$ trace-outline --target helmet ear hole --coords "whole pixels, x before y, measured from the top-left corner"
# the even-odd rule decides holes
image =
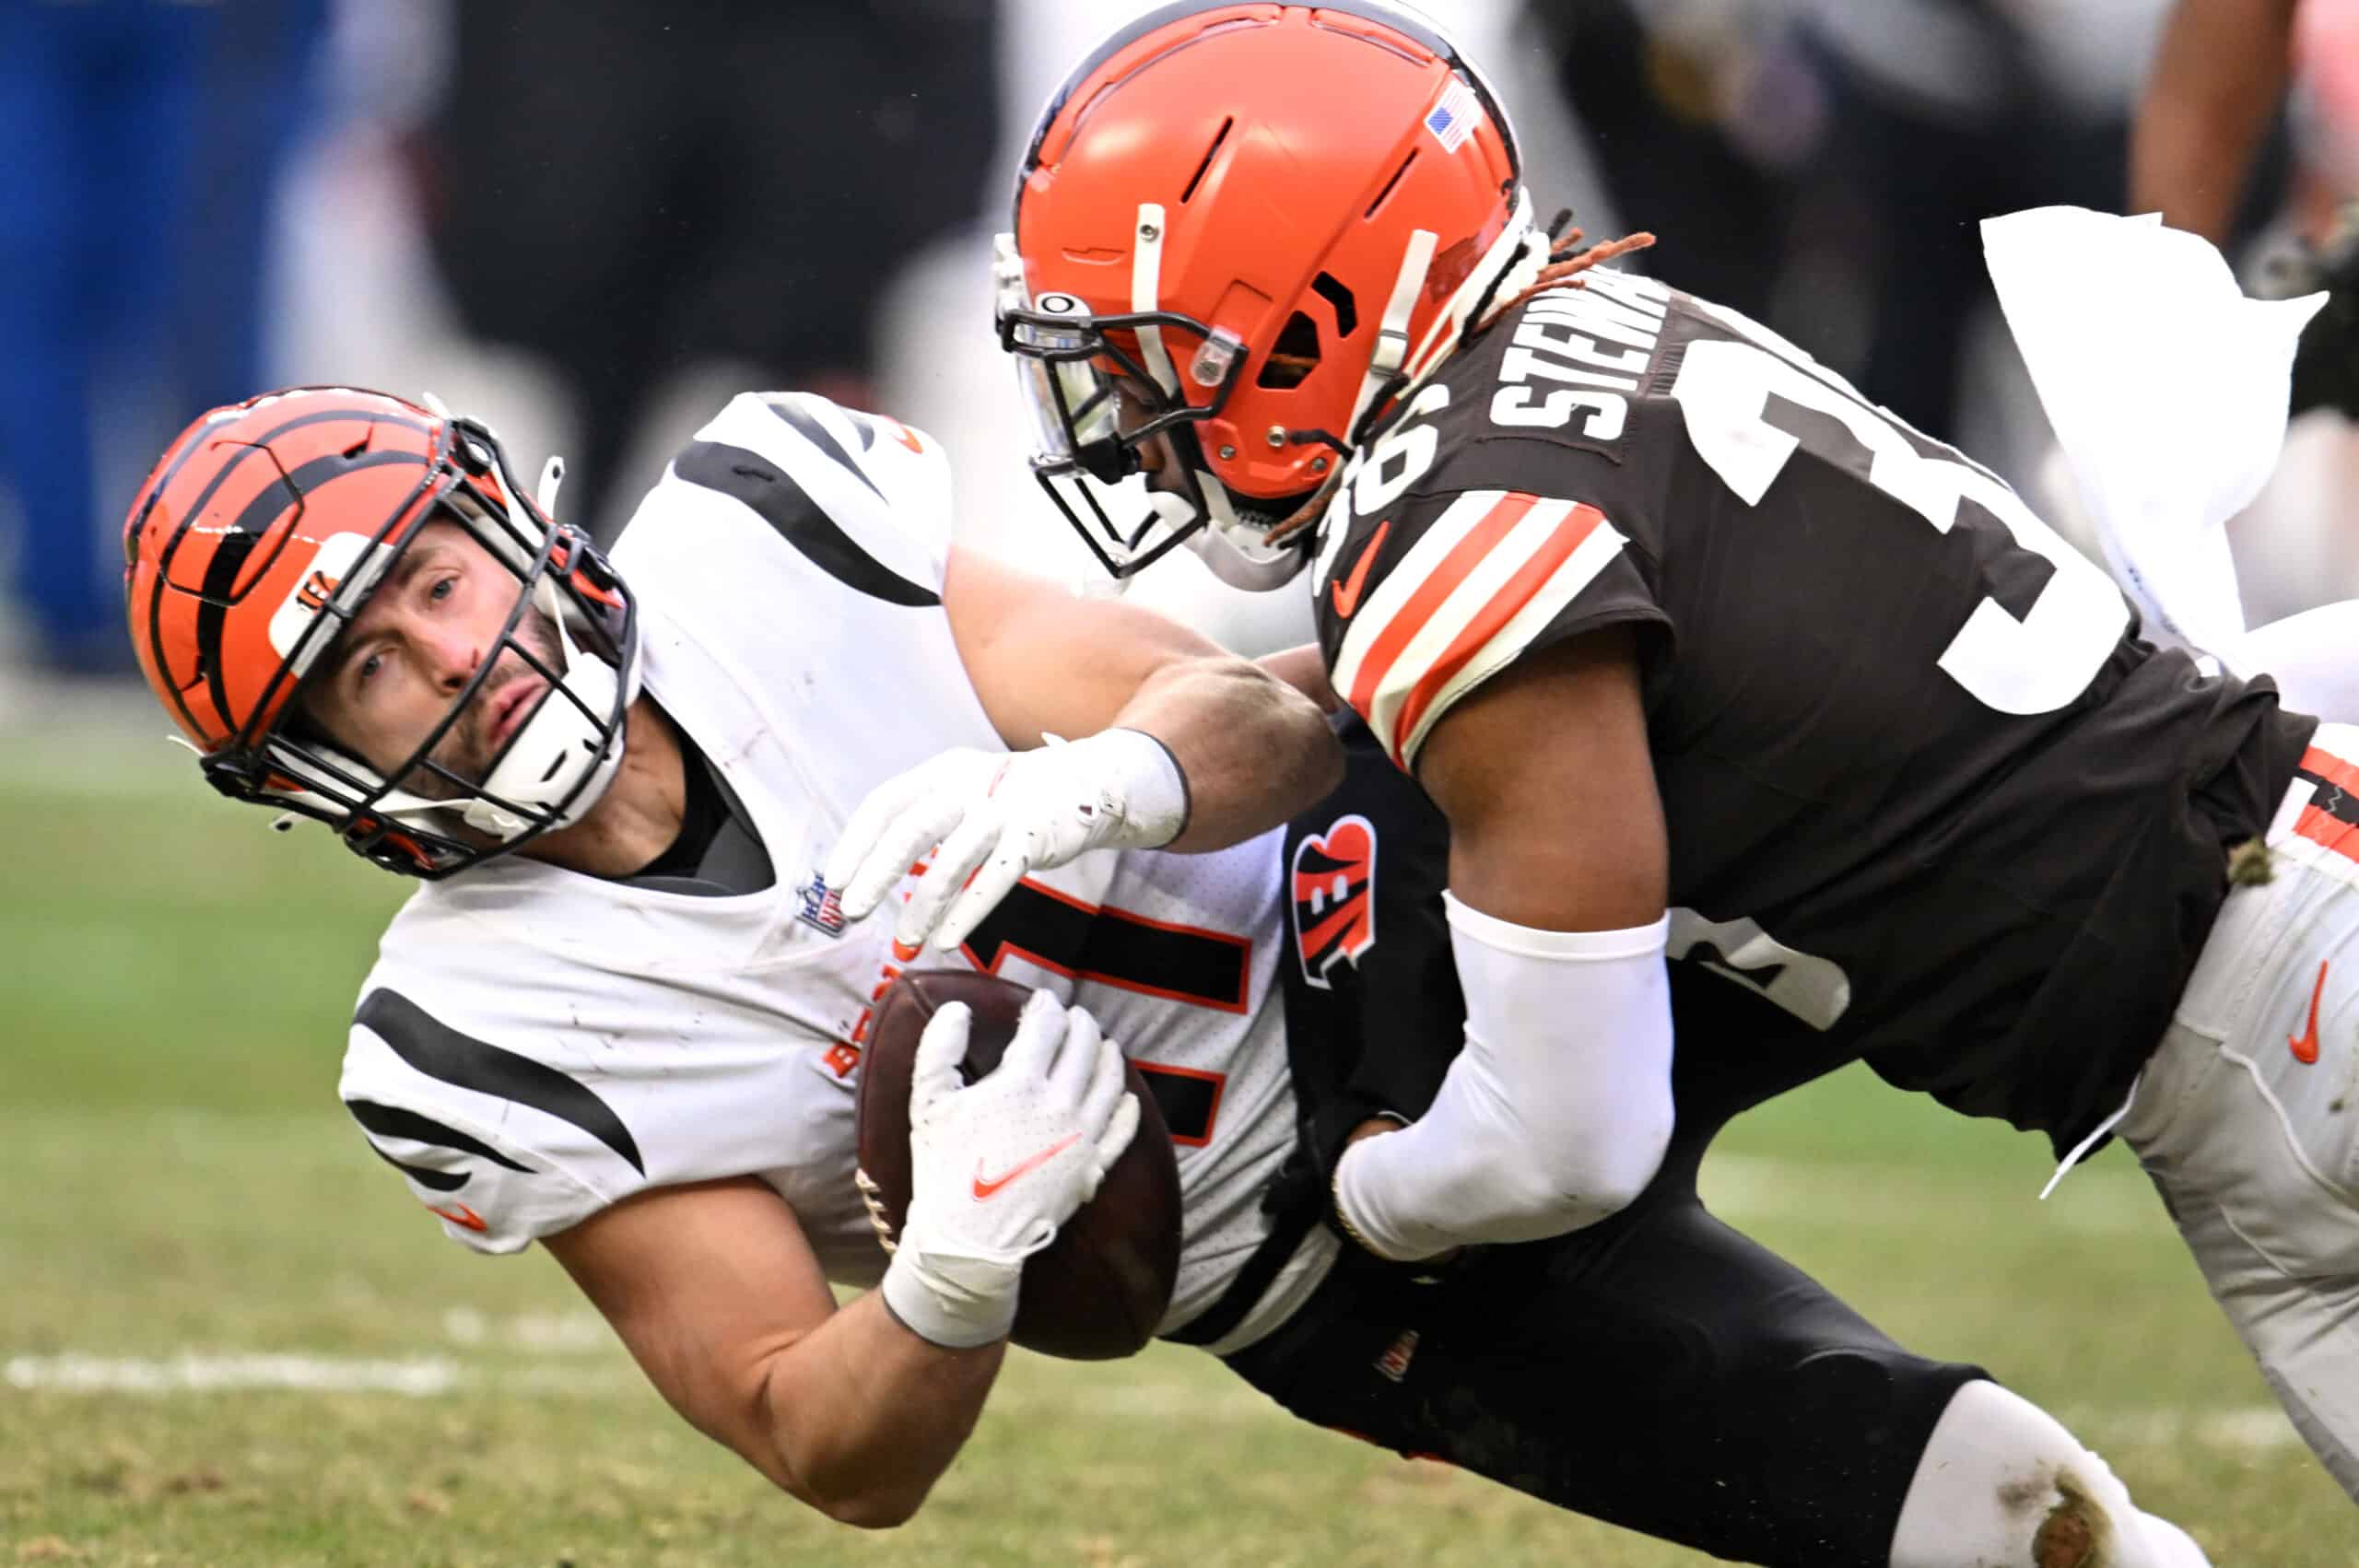
[[[1256,385],[1263,389],[1288,390],[1298,386],[1319,367],[1320,353],[1316,325],[1306,312],[1295,311],[1275,341],[1256,379]]]
[[[1312,289],[1328,301],[1335,312],[1337,336],[1347,339],[1356,328],[1357,319],[1355,297],[1346,286],[1329,273],[1322,271],[1317,275],[1312,283]]]

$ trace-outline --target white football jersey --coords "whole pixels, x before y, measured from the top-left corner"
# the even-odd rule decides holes
[[[356,1013],[339,1092],[378,1153],[399,1168],[452,1237],[484,1252],[511,1252],[642,1189],[729,1176],[758,1176],[790,1201],[831,1280],[872,1285],[886,1264],[855,1187],[854,1093],[868,1012],[894,968],[889,909],[848,926],[816,874],[850,814],[872,787],[950,745],[1002,746],[968,681],[939,601],[951,532],[946,464],[930,439],[809,395],[742,395],[675,459],[620,537],[612,559],[640,601],[645,687],[727,782],[758,835],[774,875],[760,892],[709,896],[603,880],[511,855],[418,890],[386,930]],[[1282,916],[1277,833],[1213,855],[1097,852],[1022,886],[968,944],[970,962],[1086,1006],[1155,1082],[1174,1134],[1185,1213],[1181,1270],[1167,1330],[1208,1307],[1266,1233],[1258,1198],[1294,1140],[1277,969]],[[1274,1293],[1299,1299],[1309,1259]]]

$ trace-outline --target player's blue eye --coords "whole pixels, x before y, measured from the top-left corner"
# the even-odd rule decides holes
[[[357,668],[357,683],[364,684],[374,674],[381,661],[381,655],[371,654],[360,661]]]
[[[430,586],[429,598],[436,601],[446,600],[454,590],[457,579],[454,576],[439,579]]]

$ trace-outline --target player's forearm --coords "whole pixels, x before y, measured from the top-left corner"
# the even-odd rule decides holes
[[[1264,655],[1255,662],[1275,678],[1300,692],[1325,713],[1332,714],[1342,708],[1341,699],[1333,690],[1325,665],[1323,655],[1316,643],[1307,643]]]
[[[1151,674],[1120,713],[1113,726],[1152,734],[1168,749],[1186,782],[1189,806],[1187,826],[1168,847],[1181,851],[1209,850],[1234,844],[1283,823],[1332,790],[1342,778],[1342,750],[1320,708],[1300,692],[1249,661],[1207,657],[1177,663]]]
[[[847,1306],[776,1358],[766,1385],[764,1411],[776,1445],[771,1463],[756,1462],[779,1484],[840,1522],[871,1528],[894,1527],[911,1517],[969,1435],[1003,1359],[1003,1340],[968,1349],[947,1349],[921,1338],[895,1318],[874,1291]]]
[[[2222,242],[2236,214],[2257,149],[2284,94],[2295,0],[2180,0],[2166,26],[2133,128],[2130,176],[2131,210],[2162,212],[2167,224]]]
[[[1655,1175],[1672,1129],[1671,1021],[1662,955],[1667,920],[1617,932],[1553,932],[1513,927],[1451,900],[1452,950],[1469,1003],[1466,1040],[1427,1112],[1402,1131],[1353,1143],[1337,1164],[1334,1187],[1338,1213],[1371,1251],[1397,1259],[1423,1258],[1467,1243],[1509,1243],[1541,1239],[1593,1224],[1633,1202]]]

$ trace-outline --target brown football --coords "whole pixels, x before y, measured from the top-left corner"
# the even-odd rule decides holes
[[[1067,1359],[1103,1360],[1133,1355],[1146,1345],[1168,1307],[1176,1284],[1180,1236],[1180,1201],[1176,1163],[1165,1121],[1139,1071],[1130,1065],[1126,1079],[1141,1107],[1137,1133],[1105,1176],[1097,1195],[1065,1222],[1050,1246],[1025,1262],[1012,1340],[1029,1350]],[[891,1246],[906,1216],[911,1186],[909,1109],[915,1051],[925,1023],[946,1002],[967,1002],[974,1015],[963,1075],[969,1083],[992,1070],[1014,1034],[1029,989],[967,969],[909,971],[895,981],[876,1006],[864,1044],[856,1106],[857,1143],[863,1194],[881,1237]]]

